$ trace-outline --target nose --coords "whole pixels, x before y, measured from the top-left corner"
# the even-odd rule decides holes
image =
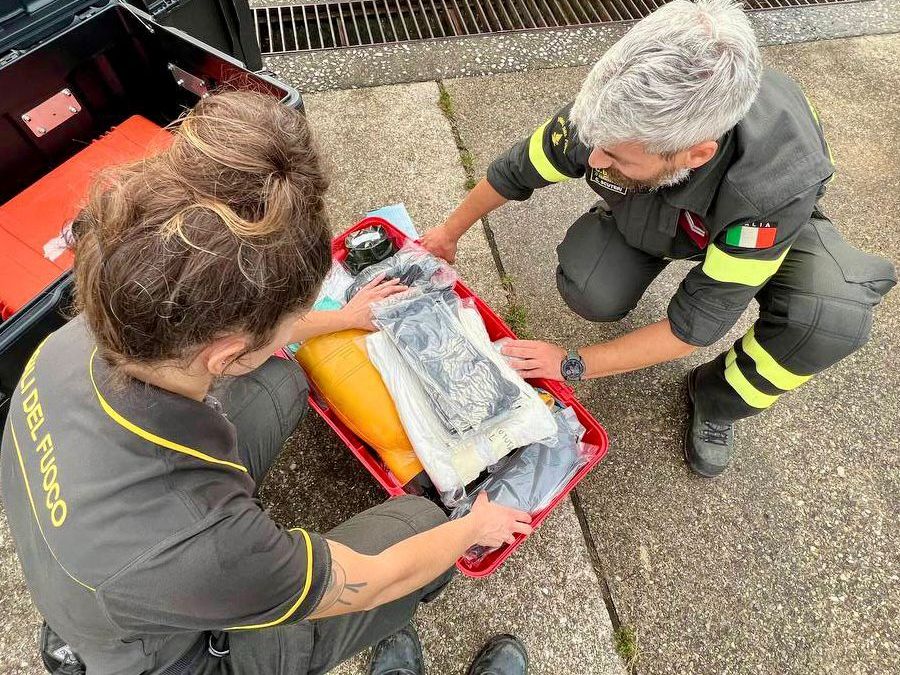
[[[612,164],[612,159],[600,148],[594,148],[589,156],[588,163],[592,168],[602,169],[609,168]]]

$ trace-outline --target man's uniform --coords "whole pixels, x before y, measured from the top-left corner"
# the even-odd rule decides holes
[[[797,85],[783,75],[765,70],[758,97],[744,119],[720,139],[716,156],[677,186],[656,191],[629,191],[611,181],[604,171],[587,166],[591,149],[580,142],[567,105],[532,134],[492,162],[486,177],[495,190],[507,199],[526,200],[535,189],[582,175],[603,201],[573,224],[558,248],[557,284],[562,297],[574,311],[591,321],[614,321],[625,316],[671,259],[703,260],[687,274],[667,308],[673,334],[690,345],[707,346],[723,337],[755,297],[760,302],[760,319],[731,349],[699,370],[696,393],[713,419],[733,420],[766,410],[782,395],[862,346],[869,338],[873,308],[897,281],[890,261],[852,249],[816,207],[834,168],[817,114]]]
[[[50,336],[31,357],[13,398],[0,453],[4,506],[32,596],[43,617],[93,674],[320,673],[406,624],[423,596],[445,580],[376,610],[312,622],[302,620],[319,604],[331,575],[331,556],[324,537],[302,529],[285,530],[271,520],[255,498],[256,487],[304,413],[308,386],[295,363],[273,358],[254,372],[233,380],[205,404],[111,373],[80,317]],[[410,497],[390,502],[349,520],[327,537],[370,555],[446,520],[439,508],[427,500]]]

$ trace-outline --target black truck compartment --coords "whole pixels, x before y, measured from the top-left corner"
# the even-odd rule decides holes
[[[250,72],[239,61],[178,30],[161,25],[148,14],[118,0],[99,6],[86,6],[82,6],[66,19],[52,18],[54,30],[40,38],[32,25],[25,47],[8,49],[11,30],[0,34],[0,156],[0,205],[10,199],[131,115],[141,115],[163,127],[209,92],[223,88],[259,91],[272,95],[291,107],[303,109],[299,92],[266,74]],[[0,325],[0,428],[4,423],[10,395],[31,352],[44,337],[64,323],[71,304],[71,275],[66,273]],[[80,111],[48,128],[35,131],[23,117],[66,89],[77,100]],[[0,23],[7,28],[16,20],[10,0],[0,0]]]

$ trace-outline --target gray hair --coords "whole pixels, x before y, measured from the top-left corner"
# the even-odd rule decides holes
[[[751,106],[758,92],[762,69],[761,57],[754,33],[747,17],[734,0],[674,0],[640,21],[601,57],[585,80],[571,112],[571,118],[582,141],[592,147],[607,147],[624,142],[643,143],[645,151],[656,154],[673,154],[701,142],[718,139],[741,120]]]

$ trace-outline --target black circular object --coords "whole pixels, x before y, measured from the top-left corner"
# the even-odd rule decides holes
[[[348,253],[346,261],[346,265],[351,274],[355,275],[370,265],[380,262],[394,254],[396,249],[393,242],[382,227],[377,225],[358,230],[348,235],[345,239],[344,244]]]

